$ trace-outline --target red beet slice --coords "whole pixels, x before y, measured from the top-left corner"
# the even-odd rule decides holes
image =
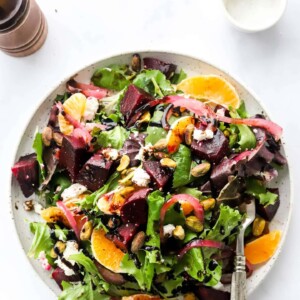
[[[167,168],[162,167],[160,163],[157,161],[145,161],[143,164],[143,166],[146,172],[150,175],[151,178],[155,183],[158,189],[165,187],[164,186],[167,184],[171,177],[171,171]]]
[[[36,154],[33,153],[25,156],[22,156],[16,164],[11,169],[13,174],[17,180],[23,193],[25,197],[28,197],[32,195],[38,187],[39,183],[39,170],[38,163],[36,159]]]
[[[102,154],[96,154],[90,158],[85,164],[79,172],[78,177],[77,175],[76,182],[77,182],[85,186],[90,190],[95,191],[104,185],[109,175],[111,167],[113,163],[112,161],[108,160],[106,160]]]
[[[211,161],[209,162],[217,163],[219,162],[228,154],[229,150],[229,145],[228,140],[220,130],[217,130],[213,138],[214,139],[205,140],[201,141],[193,140],[191,147],[192,152],[201,159],[205,159]]]
[[[121,112],[124,116],[126,124],[127,126],[128,124],[133,125],[130,121],[131,117],[135,114],[137,109],[144,104],[152,100],[153,100],[152,96],[147,93],[141,89],[133,85],[129,85],[124,97],[121,102],[120,109]]]
[[[61,286],[62,281],[71,282],[77,282],[81,280],[79,275],[77,274],[70,276],[65,275],[64,271],[61,268],[57,267],[52,273],[52,277],[56,282],[61,289],[62,289],[62,284]]]
[[[61,167],[66,168],[69,173],[71,177],[72,181],[74,181],[78,173],[81,169],[84,164],[88,159],[89,155],[86,148],[86,143],[81,138],[77,138],[70,136],[64,136],[60,153],[59,163]]]
[[[266,205],[264,206],[257,201],[256,202],[256,209],[258,214],[266,220],[270,222],[274,217],[280,205],[279,192],[280,191],[276,188],[274,188],[272,189],[270,188],[267,190],[278,195],[278,197],[274,204]]]
[[[143,59],[145,69],[152,69],[161,71],[162,73],[166,75],[166,78],[169,78],[175,73],[177,66],[173,64],[164,62],[158,59],[149,57],[147,57]]]
[[[124,251],[127,251],[129,247],[129,245],[133,238],[136,233],[137,233],[138,227],[136,224],[131,223],[127,223],[122,225],[116,230],[114,235],[108,235],[107,237],[111,239],[115,244],[117,247]]]
[[[200,286],[196,293],[198,297],[202,300],[229,300],[230,298],[230,293],[222,291],[207,287],[203,286]]]
[[[146,188],[139,190],[131,195],[128,199],[126,203],[122,206],[121,211],[121,216],[123,223],[145,224],[147,223],[148,211],[148,207],[146,199],[150,191],[150,189]]]

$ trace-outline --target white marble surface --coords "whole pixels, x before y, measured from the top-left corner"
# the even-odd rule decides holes
[[[13,151],[20,132],[34,108],[46,92],[62,79],[82,66],[113,53],[142,49],[170,50],[197,56],[220,66],[243,81],[258,94],[275,121],[284,127],[288,153],[296,187],[300,177],[300,162],[299,157],[300,141],[299,137],[300,127],[299,123],[300,105],[299,100],[300,78],[300,1],[290,0],[287,10],[281,21],[273,28],[264,32],[253,34],[242,33],[231,27],[223,14],[220,0],[181,0],[124,1],[70,0],[37,0],[45,13],[49,26],[49,35],[45,45],[40,51],[30,57],[18,59],[9,57],[0,52],[0,134],[2,142],[0,148],[0,167],[1,197],[0,221],[2,236],[0,247],[0,299],[7,300],[13,299],[48,300],[55,298],[51,291],[43,284],[31,268],[18,243],[9,211],[8,185]],[[300,224],[297,212],[300,208],[297,191],[295,191],[294,211],[284,249],[271,273],[256,291],[251,295],[250,300],[288,299],[299,299],[300,244],[299,239]]]

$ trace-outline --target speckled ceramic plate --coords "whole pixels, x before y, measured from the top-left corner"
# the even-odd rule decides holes
[[[37,107],[26,126],[19,143],[15,157],[16,162],[21,155],[32,152],[31,146],[33,141],[33,137],[37,127],[40,129],[46,125],[51,106],[56,95],[64,92],[65,88],[65,84],[68,79],[76,74],[75,80],[88,83],[95,69],[99,67],[104,67],[111,64],[129,63],[133,53],[126,53],[101,60],[84,68],[68,77],[54,88],[46,96]],[[200,74],[215,74],[223,77],[230,81],[237,90],[239,95],[245,101],[247,109],[250,114],[261,113],[268,115],[260,102],[251,91],[238,81],[222,70],[202,60],[188,56],[173,53],[159,52],[140,52],[142,57],[148,56],[157,58],[178,65],[179,69],[183,68],[190,76]],[[280,188],[281,204],[279,210],[270,225],[271,230],[277,229],[282,231],[282,239],[278,249],[273,257],[266,264],[257,265],[253,274],[247,281],[248,295],[254,290],[268,274],[276,260],[284,242],[290,218],[291,208],[291,182],[288,167],[285,167],[282,171],[274,184]],[[29,230],[29,226],[23,222],[27,219],[31,220],[39,218],[36,214],[31,212],[26,212],[21,205],[24,199],[16,180],[12,177],[11,184],[11,207],[15,222],[16,230],[23,248],[26,253],[30,247],[32,239],[32,235]],[[43,270],[37,261],[30,260],[32,266],[36,271],[44,282],[52,289],[55,294],[59,294],[59,289],[55,282],[50,277],[48,272]],[[20,209],[15,209],[16,204]]]

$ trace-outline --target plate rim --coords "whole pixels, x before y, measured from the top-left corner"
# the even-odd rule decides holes
[[[149,53],[159,53],[159,54],[180,56],[191,59],[196,60],[216,69],[220,71],[235,81],[247,91],[262,108],[265,114],[269,119],[273,120],[270,116],[273,114],[266,110],[265,106],[256,93],[237,76],[234,73],[226,71],[217,65],[198,56],[172,50],[140,49],[133,51],[111,52],[111,55],[102,55],[100,58],[91,60],[91,62],[86,64],[75,71],[69,72],[69,75],[65,76],[57,81],[49,88],[47,90],[35,105],[34,108],[22,125],[22,129],[19,136],[12,145],[14,150],[11,159],[10,166],[13,166],[17,158],[18,149],[23,136],[32,119],[37,111],[49,97],[60,85],[84,70],[97,64],[105,60],[113,59],[122,56],[138,53],[142,55]],[[273,261],[269,268],[266,271],[263,277],[254,288],[248,291],[248,296],[260,287],[260,286],[266,279],[273,268],[286,243],[287,234],[289,230],[294,204],[294,197],[293,168],[290,164],[289,155],[289,144],[285,141],[284,134],[281,138],[282,146],[284,150],[287,161],[287,165],[289,178],[289,209],[286,222],[285,229],[282,233],[279,247],[272,257]],[[14,217],[14,206],[12,200],[12,185],[13,175],[10,173],[9,180],[8,194],[9,208],[9,212],[14,225],[13,224],[13,229],[22,250],[22,254],[28,263],[34,271],[35,276],[56,296],[56,294],[52,288],[45,282],[34,267],[23,246],[19,235]]]

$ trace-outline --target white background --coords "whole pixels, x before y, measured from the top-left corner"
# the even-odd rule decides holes
[[[0,245],[0,299],[6,300],[15,299],[45,300],[56,299],[52,293],[37,276],[29,264],[18,242],[10,215],[8,189],[10,170],[14,148],[20,132],[37,104],[46,93],[61,80],[74,71],[87,64],[106,56],[124,51],[147,50],[170,50],[197,56],[220,66],[243,81],[257,93],[276,122],[283,126],[287,143],[290,165],[292,169],[295,186],[299,186],[300,172],[300,138],[300,0],[290,0],[288,7],[282,19],[276,26],[265,32],[250,34],[239,32],[228,23],[222,11],[221,1],[213,0],[173,0],[102,1],[92,0],[37,0],[46,15],[49,26],[49,35],[43,48],[32,56],[19,59],[13,58],[0,53],[0,225],[1,240]],[[283,251],[269,276],[251,296],[250,300],[271,299],[300,299],[300,246],[299,237],[300,225],[298,213],[300,206],[297,202],[298,194],[295,189],[295,202],[289,231]]]

